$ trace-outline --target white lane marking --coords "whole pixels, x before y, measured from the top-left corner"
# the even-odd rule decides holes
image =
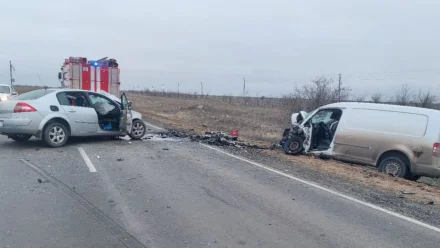
[[[278,174],[288,178],[302,183],[319,189],[343,198],[371,208],[393,216],[407,221],[440,233],[440,228],[430,225],[412,218],[396,213],[373,204],[366,202],[360,200],[343,194],[329,189],[309,181],[304,180],[282,172],[264,165],[260,164],[244,158],[234,155],[211,146],[204,144],[200,144],[203,146],[221,153],[234,158],[248,163]]]
[[[90,172],[97,172],[96,168],[94,166],[87,155],[82,147],[78,147],[78,149],[82,157],[86,164],[89,169]]]
[[[145,124],[156,129],[163,131],[167,131],[168,130],[159,127],[151,124],[145,121],[143,121]]]

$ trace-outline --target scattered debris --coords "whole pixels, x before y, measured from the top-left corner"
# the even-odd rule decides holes
[[[44,181],[39,178],[37,179],[38,183],[44,183],[42,182]]]
[[[435,205],[435,202],[434,201],[430,201],[426,204],[429,205]]]
[[[172,207],[167,205],[167,208],[171,208]]]
[[[148,212],[148,210],[144,210],[144,212]]]
[[[163,150],[169,150],[169,148],[163,148]]]
[[[238,148],[247,147],[247,148],[264,149],[273,149],[277,147],[277,145],[273,145],[268,147],[264,146],[254,145],[247,142],[240,142],[237,137],[232,136],[220,131],[212,131],[206,132],[202,135],[192,134],[190,133],[171,130],[171,131],[167,132],[163,132],[158,134],[161,138],[188,138],[194,142],[198,142],[218,146],[234,146]],[[144,139],[151,139],[151,136],[147,135]]]
[[[120,211],[115,214],[122,214],[124,212]]]
[[[132,144],[132,142],[128,142],[128,144]]]
[[[136,177],[132,177],[130,178],[126,178],[126,180],[131,180],[136,179]]]
[[[35,151],[39,151],[40,149],[41,148],[36,148]]]
[[[236,243],[239,245],[244,245],[247,243],[243,240],[240,240]]]
[[[124,161],[124,159],[122,158],[118,158],[117,161]]]
[[[97,159],[100,160],[101,160],[101,157],[98,155],[96,155]]]
[[[412,192],[402,191],[402,194],[414,194],[416,193]]]

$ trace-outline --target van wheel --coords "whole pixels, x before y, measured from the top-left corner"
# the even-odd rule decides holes
[[[143,121],[139,120],[134,120],[132,124],[132,129],[129,135],[132,139],[141,139],[145,136],[146,132],[146,127]]]
[[[53,122],[53,123],[48,124],[44,130],[43,139],[50,147],[60,147],[65,145],[68,139],[68,132],[66,127],[62,124],[57,122]]]
[[[32,136],[33,135],[21,134],[17,134],[15,135],[11,135],[8,137],[17,142],[25,142],[29,140]]]
[[[384,159],[380,162],[378,170],[379,170],[379,172],[385,173],[392,176],[397,177],[403,178],[407,177],[408,171],[408,167],[406,163],[405,164],[406,159],[402,156],[397,155],[393,155]]]
[[[292,155],[296,155],[300,153],[303,149],[303,142],[304,142],[302,138],[297,136],[294,136],[284,142],[283,147],[284,150],[286,154]]]

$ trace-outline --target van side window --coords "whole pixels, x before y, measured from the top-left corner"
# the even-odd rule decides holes
[[[423,137],[426,131],[428,119],[426,115],[412,113],[391,111],[384,110],[366,109],[354,108],[351,112],[351,116],[347,124],[348,129],[361,130],[394,134],[417,137]]]

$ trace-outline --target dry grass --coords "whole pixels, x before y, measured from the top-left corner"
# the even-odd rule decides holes
[[[227,102],[211,99],[184,99],[154,96],[148,96],[130,93],[128,97],[132,102],[135,110],[141,112],[144,116],[158,121],[168,126],[179,129],[188,130],[193,130],[197,132],[212,131],[218,131],[229,132],[233,129],[238,129],[240,137],[252,141],[267,144],[277,142],[281,137],[282,131],[289,126],[290,115],[287,111],[273,108],[263,108],[238,106]]]
[[[40,89],[42,88],[38,86],[32,86],[20,85],[16,85],[18,86],[14,86],[14,87],[16,90],[18,94],[22,94],[33,90]]]

